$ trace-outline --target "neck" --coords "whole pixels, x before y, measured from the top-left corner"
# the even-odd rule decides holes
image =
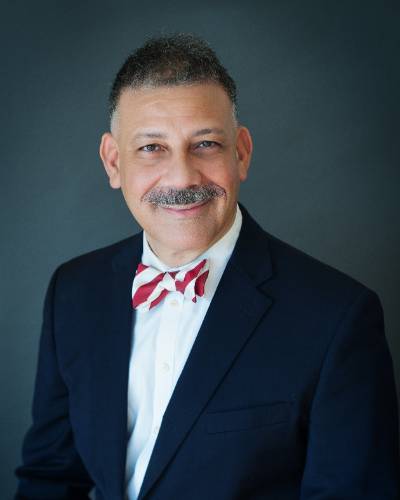
[[[167,247],[160,245],[158,241],[152,238],[146,232],[146,238],[149,245],[154,254],[167,266],[173,268],[180,267],[194,260],[205,252],[218,241],[226,235],[233,225],[236,214],[236,210],[233,215],[232,219],[223,232],[218,234],[217,236],[206,245],[195,248],[183,249]]]
[[[203,249],[189,250],[186,251],[170,250],[165,249],[161,252],[155,249],[153,244],[148,240],[149,245],[154,254],[165,264],[169,267],[173,268],[180,267],[196,259],[200,255],[206,251],[209,247]]]

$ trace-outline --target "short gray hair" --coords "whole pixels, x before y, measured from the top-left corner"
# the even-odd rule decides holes
[[[127,59],[115,77],[109,97],[109,112],[111,121],[117,108],[120,96],[123,90],[128,88],[133,89],[144,87],[152,87],[186,85],[201,83],[216,83],[224,89],[232,103],[234,120],[236,120],[237,94],[235,82],[220,62],[215,53],[205,41],[195,35],[179,33],[172,35],[162,36],[149,39],[144,45],[134,51]]]

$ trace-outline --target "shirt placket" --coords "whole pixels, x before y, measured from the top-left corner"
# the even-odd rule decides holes
[[[158,336],[157,338],[155,358],[155,386],[153,402],[153,415],[152,430],[153,436],[157,436],[161,425],[163,415],[167,406],[173,390],[174,384],[175,347],[182,317],[184,296],[179,292],[170,292],[165,299],[163,306]]]

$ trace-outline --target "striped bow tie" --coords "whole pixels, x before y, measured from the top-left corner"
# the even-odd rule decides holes
[[[209,273],[209,267],[207,259],[202,259],[195,267],[179,271],[160,272],[159,270],[140,263],[137,269],[133,283],[132,290],[132,305],[134,309],[147,311],[160,303],[167,294],[172,291],[179,291],[187,298],[195,302],[197,301],[196,296],[202,297],[204,294],[205,283]]]

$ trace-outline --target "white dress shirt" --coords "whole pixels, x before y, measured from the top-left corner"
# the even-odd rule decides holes
[[[178,269],[185,270],[206,257],[209,262],[209,274],[205,286],[205,294],[197,299],[196,303],[184,298],[183,294],[177,291],[171,292],[156,306],[148,311],[136,311],[129,371],[128,400],[128,436],[126,470],[126,499],[136,500],[150,459],[161,424],[164,413],[200,328],[214,294],[236,243],[242,223],[242,216],[238,206],[233,224],[227,233],[211,247],[194,261]],[[168,267],[154,254],[148,244],[145,233],[143,233],[143,249],[142,260],[143,264],[154,267],[163,272],[177,270]]]

